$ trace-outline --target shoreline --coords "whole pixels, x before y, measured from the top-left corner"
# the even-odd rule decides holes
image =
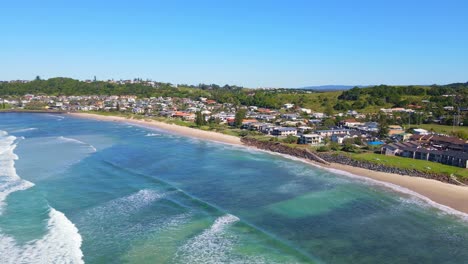
[[[88,113],[69,113],[70,116],[106,121],[126,123],[131,123],[149,128],[154,128],[184,136],[244,147],[275,154],[281,155],[288,158],[303,161],[313,166],[328,170],[338,174],[351,176],[360,178],[364,180],[369,179],[380,183],[398,192],[406,194],[415,195],[424,200],[433,206],[440,205],[446,209],[450,209],[464,215],[464,219],[468,219],[468,187],[459,186],[431,179],[381,172],[335,163],[329,165],[321,164],[308,160],[260,149],[246,145],[241,142],[240,138],[233,136],[210,131],[206,131],[193,128],[170,124],[154,120],[141,120],[133,119],[117,116],[106,116]]]

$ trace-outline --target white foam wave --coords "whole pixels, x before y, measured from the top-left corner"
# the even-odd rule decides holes
[[[57,138],[63,142],[69,142],[78,144],[87,146],[88,147],[94,152],[97,152],[97,149],[92,145],[88,143],[81,141],[77,139],[71,138],[61,136]]]
[[[149,205],[158,200],[163,198],[173,192],[160,193],[156,191],[147,189],[144,189],[128,196],[123,197],[112,200],[104,204],[89,210],[87,214],[91,215],[95,218],[104,219],[118,215],[120,216],[133,214],[136,211]]]
[[[41,239],[32,241],[23,246],[19,246],[14,239],[6,235],[0,234],[0,263],[83,263],[82,259],[83,255],[80,248],[82,240],[76,227],[66,218],[64,214],[50,207],[48,226],[48,233]],[[25,190],[35,185],[28,181],[23,180],[17,175],[15,167],[15,162],[19,157],[14,153],[16,137],[10,136],[4,131],[0,131],[0,214],[5,200],[8,195],[16,191]]]
[[[12,193],[18,191],[27,189],[35,185],[28,181],[21,179],[17,174],[15,166],[15,161],[19,158],[14,152],[16,147],[15,140],[16,142],[16,137],[8,135],[8,133],[4,131],[0,131],[0,197],[0,215],[1,215],[4,202],[7,196]]]
[[[152,137],[159,136],[162,134],[153,133],[149,133],[144,136],[148,137]]]
[[[33,128],[28,128],[20,129],[12,131],[10,132],[14,133],[17,133],[31,131],[39,129],[37,128],[31,127]]]
[[[225,263],[229,262],[229,253],[232,251],[237,239],[235,234],[226,232],[226,228],[239,220],[239,218],[231,214],[227,214],[218,218],[217,218],[210,228],[206,229],[199,235],[191,239],[177,250],[175,257],[177,262],[184,263]]]
[[[0,235],[0,257],[1,263],[54,263],[61,264],[84,263],[83,259],[83,254],[81,250],[82,239],[75,225],[62,213],[50,207],[48,225],[48,232],[43,238],[29,242],[23,246],[18,245],[14,239],[8,236]]]

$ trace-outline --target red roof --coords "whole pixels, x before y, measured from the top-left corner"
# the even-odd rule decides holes
[[[188,113],[178,111],[174,113],[173,116],[178,117],[190,116],[190,114]]]
[[[257,111],[261,113],[269,113],[272,111],[270,109],[266,108],[259,108]]]
[[[250,123],[259,122],[255,119],[243,119],[242,123],[244,124],[245,123]]]

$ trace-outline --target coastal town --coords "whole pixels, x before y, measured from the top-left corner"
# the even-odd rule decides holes
[[[20,97],[7,96],[0,99],[4,107],[13,110],[37,110],[67,112],[82,112],[123,115],[130,115],[134,118],[154,118],[160,121],[171,122],[187,126],[244,137],[249,136],[258,141],[284,144],[290,147],[312,150],[320,156],[337,151],[346,154],[368,153],[373,155],[374,160],[380,160],[377,155],[396,157],[426,161],[462,168],[468,168],[468,143],[466,139],[412,125],[382,124],[382,117],[389,119],[395,115],[408,114],[418,115],[418,109],[401,107],[389,108],[381,108],[378,112],[371,115],[349,110],[332,114],[320,112],[291,103],[283,104],[281,108],[274,109],[249,105],[236,105],[229,103],[220,103],[210,98],[202,97],[196,99],[173,97],[160,97],[140,98],[134,95],[90,95],[58,96],[27,94]],[[432,166],[426,165],[423,170],[430,171]],[[144,85],[155,86],[154,81]],[[453,110],[446,106],[444,110]],[[400,173],[408,173],[408,169]]]
[[[346,264],[468,264],[468,1],[148,1],[83,1],[3,1],[0,77],[0,264],[99,264],[103,263],[220,264],[312,264],[321,263]]]

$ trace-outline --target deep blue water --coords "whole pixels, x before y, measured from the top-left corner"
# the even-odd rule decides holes
[[[361,179],[340,175],[283,157],[226,145],[202,141],[128,124],[88,120],[59,115],[2,113],[0,117],[0,217],[0,263],[152,263],[468,263],[468,222],[463,216],[450,214],[428,204],[422,200]]]

